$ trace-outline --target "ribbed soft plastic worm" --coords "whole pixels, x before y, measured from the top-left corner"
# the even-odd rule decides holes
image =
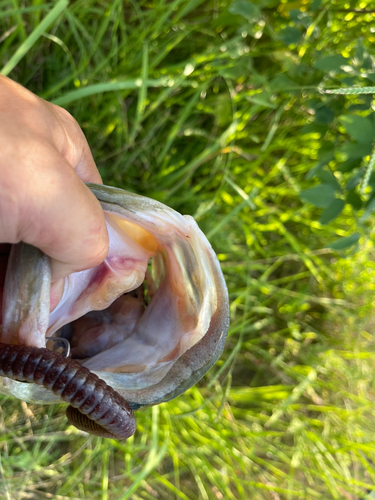
[[[70,404],[67,410],[67,419],[78,428],[98,436],[123,440],[135,433],[136,423],[134,415],[129,405],[120,395],[97,376],[77,362],[58,353],[42,348],[27,346],[12,345],[0,343],[0,375],[16,380],[31,382],[43,386]]]

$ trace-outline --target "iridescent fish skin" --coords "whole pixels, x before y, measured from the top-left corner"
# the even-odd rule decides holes
[[[2,331],[0,341],[4,343],[46,347],[46,337],[63,335],[69,338],[72,348],[72,356],[120,393],[133,408],[161,403],[177,396],[196,383],[216,361],[222,353],[229,325],[228,293],[218,260],[207,239],[200,230],[192,217],[182,215],[157,201],[112,187],[89,184],[90,188],[99,200],[105,213],[110,240],[110,249],[107,259],[98,267],[70,275],[66,280],[62,299],[49,315],[50,268],[48,258],[36,249],[34,254],[21,245],[13,247],[7,272],[4,295]],[[0,393],[13,395],[25,401],[46,404],[60,402],[59,398],[42,387],[0,377]],[[145,301],[145,286],[149,292]]]

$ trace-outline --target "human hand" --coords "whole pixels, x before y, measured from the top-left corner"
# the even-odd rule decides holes
[[[0,243],[15,243],[23,241],[37,247],[52,258],[52,272],[51,309],[57,304],[62,292],[64,277],[71,273],[99,265],[106,257],[108,250],[108,236],[101,206],[84,182],[102,183],[83,132],[73,117],[64,109],[43,100],[11,80],[0,75]],[[0,296],[2,292],[8,246],[0,245]]]

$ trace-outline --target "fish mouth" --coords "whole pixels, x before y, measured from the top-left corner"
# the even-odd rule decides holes
[[[5,284],[3,324],[0,341],[6,343],[46,347],[46,337],[63,336],[71,343],[71,357],[101,377],[135,407],[159,403],[173,398],[195,384],[215,362],[222,352],[229,325],[228,293],[218,260],[209,243],[192,218],[180,214],[156,201],[115,188],[90,184],[89,186],[100,202],[104,211],[110,240],[109,254],[104,262],[95,268],[70,275],[65,281],[63,295],[58,305],[49,313],[50,274],[48,270],[48,258],[39,253],[37,257],[38,268],[23,256],[23,263],[11,256]],[[55,396],[44,394],[42,387],[35,387],[35,393],[30,387],[28,400],[48,402],[55,402]],[[29,294],[27,304],[19,305],[20,286],[23,294]]]

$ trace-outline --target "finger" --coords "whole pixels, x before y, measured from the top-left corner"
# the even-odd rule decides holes
[[[6,77],[0,75],[0,104],[3,122],[6,126],[6,134],[15,140],[23,138],[30,134],[44,138],[46,143],[54,144],[57,149],[75,170],[79,178],[86,182],[102,183],[100,175],[97,169],[84,134],[79,125],[69,112],[60,107],[41,99],[20,85]]]
[[[97,266],[104,260],[108,251],[108,237],[103,212],[97,199],[79,178],[66,160],[54,148],[33,141],[28,150],[27,169],[19,166],[19,162],[14,162],[9,174],[0,187],[0,232],[2,241],[14,243],[22,240],[39,248],[52,258],[52,279],[56,280],[74,272]]]
[[[56,118],[60,123],[64,136],[55,138],[59,150],[63,156],[75,170],[79,178],[85,182],[89,182],[102,184],[101,177],[96,166],[89,146],[82,130],[75,119],[64,109],[53,104],[47,103],[49,105]]]

